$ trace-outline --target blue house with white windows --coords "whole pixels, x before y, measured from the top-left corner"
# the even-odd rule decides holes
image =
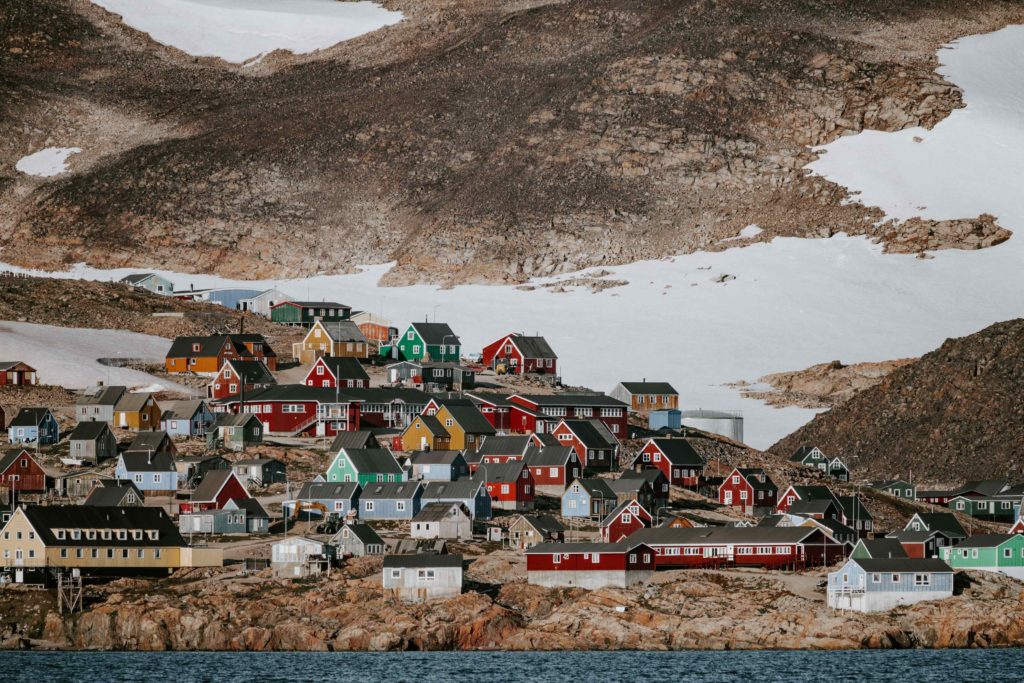
[[[561,513],[563,517],[571,517],[589,519],[596,521],[601,521],[617,507],[619,502],[614,491],[604,479],[596,478],[589,479],[577,479],[567,487],[561,498]]]
[[[445,503],[459,503],[465,506],[470,512],[471,517],[475,519],[488,520],[492,518],[492,500],[486,488],[486,483],[478,479],[465,478],[455,481],[431,481],[425,482],[421,502],[422,506],[432,502]]]
[[[143,494],[172,495],[178,490],[178,474],[173,455],[166,451],[154,452],[136,452],[124,452],[119,455],[115,471],[116,479],[132,482]]]
[[[829,607],[864,612],[888,611],[896,607],[923,601],[944,599],[953,596],[953,569],[945,562],[936,558],[905,558],[850,558],[839,570],[828,574],[827,602]]]
[[[394,482],[392,483],[374,483],[366,485],[360,494],[358,515],[361,520],[411,520],[420,510],[422,506],[423,486],[418,482]]]
[[[49,409],[44,407],[27,407],[21,409],[8,426],[9,440],[11,444],[17,444],[34,442],[38,439],[40,445],[49,445],[56,444],[60,438],[59,426],[55,418]]]
[[[351,513],[355,515],[358,511],[358,503],[361,491],[360,484],[353,482],[344,482],[340,483],[320,481],[313,481],[303,484],[296,499],[282,502],[282,506],[287,516],[292,516],[296,505],[300,506],[304,512],[317,516],[322,516],[325,509],[328,514],[335,514],[342,519]]]

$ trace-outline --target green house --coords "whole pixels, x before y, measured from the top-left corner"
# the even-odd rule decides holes
[[[1020,500],[1018,496],[1011,496],[1000,495],[983,497],[956,496],[949,501],[948,506],[951,510],[968,515],[974,518],[989,521],[1012,523],[1017,519],[1016,509]]]
[[[895,497],[903,498],[909,500],[916,500],[916,486],[909,482],[896,479],[898,480],[888,480],[874,481],[869,484],[870,488],[884,492]]]
[[[406,474],[389,449],[380,448],[342,448],[335,456],[326,472],[327,482],[356,482],[364,487],[372,483],[384,482],[389,483],[406,481]]]
[[[412,323],[404,335],[398,339],[397,344],[400,359],[410,361],[459,362],[461,355],[461,341],[446,323],[424,323]]]
[[[351,307],[335,302],[291,301],[283,301],[272,306],[270,312],[271,321],[288,325],[310,327],[318,320],[325,322],[335,322],[349,320],[351,312]]]
[[[956,546],[941,548],[941,556],[950,566],[957,570],[976,570],[1002,573],[1018,579],[1024,579],[1024,534],[983,534],[969,537]]]

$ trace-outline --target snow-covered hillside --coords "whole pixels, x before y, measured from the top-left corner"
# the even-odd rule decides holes
[[[278,49],[304,54],[328,47],[401,21],[402,13],[389,11],[374,2],[343,2],[336,0],[144,0],[91,0],[96,4],[122,17],[125,24],[148,34],[156,41],[179,49],[191,55],[219,57],[229,62],[243,63]]]
[[[139,358],[161,363],[170,345],[169,339],[123,331],[69,328],[5,321],[0,321],[0,359],[23,361],[36,368],[41,383],[58,385],[73,389],[87,387],[100,381],[153,391],[172,390],[193,393],[189,388],[133,369],[112,367],[98,363],[97,358]]]
[[[630,284],[594,293],[582,288],[562,292],[487,286],[379,288],[376,280],[390,265],[372,266],[360,274],[254,283],[245,286],[276,286],[300,299],[331,299],[388,316],[399,326],[429,316],[451,323],[469,352],[511,330],[544,334],[559,354],[565,382],[609,390],[618,380],[665,379],[678,387],[685,408],[741,409],[745,414],[748,443],[764,448],[810,419],[814,412],[797,408],[776,409],[743,397],[724,384],[837,359],[856,362],[915,356],[937,347],[945,338],[974,332],[993,322],[1024,315],[1024,199],[1019,186],[1024,174],[1016,150],[1024,148],[1024,28],[1015,27],[990,35],[963,39],[942,52],[943,72],[964,88],[967,106],[932,130],[884,134],[870,132],[836,141],[812,169],[861,193],[857,199],[901,217],[956,218],[990,212],[1018,235],[998,247],[975,252],[943,251],[928,259],[886,254],[865,239],[842,236],[819,240],[787,238],[718,253],[700,253],[612,268],[608,279],[624,279]],[[167,274],[181,288],[232,284],[220,277]],[[101,271],[79,267],[59,276],[101,279],[119,278],[131,270]],[[723,274],[736,278],[717,282]]]

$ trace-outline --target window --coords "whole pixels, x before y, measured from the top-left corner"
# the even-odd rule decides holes
[[[414,332],[410,330],[407,334],[407,340],[410,341],[414,340]]]
[[[891,582],[891,583],[895,584],[899,582],[899,574],[897,574],[893,573],[890,578]]]
[[[316,369],[316,374],[321,377],[324,373],[324,368],[322,365],[318,365]]]
[[[107,548],[106,553],[107,559],[113,559],[114,555],[114,549],[112,548]]]
[[[93,559],[97,559],[98,557],[98,549],[96,548],[92,548],[91,551],[91,558]]]
[[[434,581],[436,578],[436,571],[433,569],[417,569],[417,580]]]
[[[154,559],[160,559],[162,554],[162,549],[154,549],[153,554]]]
[[[741,478],[737,475],[734,475],[732,478],[732,483],[735,484],[739,484],[739,479]]]
[[[1010,548],[1005,548],[1003,551],[1003,556],[1006,558],[1011,558],[1012,556],[1012,549]]]
[[[401,569],[397,568],[393,568],[392,570],[391,568],[391,578],[394,579],[400,579],[401,577]]]
[[[140,560],[144,559],[144,549],[139,549],[138,548],[136,557]]]
[[[128,559],[129,557],[129,549],[125,548],[123,549],[122,550],[122,559]]]
[[[161,483],[162,479],[162,475],[158,473],[153,474],[153,482],[156,484]]]
[[[57,539],[60,540],[64,540],[66,536],[66,532],[62,529],[58,529],[55,534]]]
[[[549,468],[549,476],[552,477],[557,477],[558,475],[558,468],[556,467],[553,467]]]
[[[632,515],[628,513],[624,513],[622,516],[622,523],[627,523],[627,524],[632,522]]]
[[[600,562],[600,553],[593,553],[592,558],[593,565],[594,564],[599,564]]]
[[[412,350],[413,355],[418,355],[420,352],[420,346],[418,345],[413,345]]]
[[[446,427],[452,427],[454,423],[452,419],[448,418],[450,419],[446,419],[445,424]]]
[[[68,556],[68,549],[66,548],[61,548],[60,551],[60,557],[63,558],[67,558]]]
[[[915,574],[914,583],[915,586],[929,586],[931,583],[931,578],[930,574]]]
[[[501,487],[501,493],[503,494],[507,494],[510,492],[510,488],[508,484],[502,484]]]
[[[75,556],[78,560],[83,558],[83,549],[81,548],[77,548],[76,551]]]
[[[406,509],[406,505],[405,501],[397,501],[396,504],[396,510],[400,512],[404,512]]]
[[[372,501],[364,501],[364,510],[370,512],[374,511],[374,502]]]
[[[631,563],[635,563],[637,557],[636,553],[630,553],[629,556],[629,560],[627,560]]]

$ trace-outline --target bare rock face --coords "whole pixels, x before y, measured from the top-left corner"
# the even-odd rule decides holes
[[[881,228],[880,238],[885,244],[886,251],[896,253],[910,253],[951,248],[972,250],[994,246],[1006,241],[1012,236],[1012,232],[998,225],[994,217],[988,214],[984,214],[974,219],[935,221],[928,221],[917,218],[897,224],[887,224]]]
[[[962,104],[959,90],[935,74],[937,48],[948,40],[1024,20],[1024,8],[995,0],[876,3],[868,7],[844,1],[720,3],[672,0],[598,0],[587,4],[547,3],[524,9],[470,0],[395,0],[407,18],[398,24],[312,55],[275,54],[254,68],[232,66],[158,46],[91,3],[54,0],[7,0],[0,134],[0,247],[7,262],[50,269],[82,261],[100,267],[154,267],[253,279],[348,271],[360,264],[397,261],[385,284],[421,281],[523,283],[531,278],[703,249],[722,249],[721,241],[756,221],[767,240],[779,235],[826,236],[841,232],[879,237],[896,250],[984,247],[1007,236],[986,221],[890,225],[879,231],[880,211],[843,203],[846,190],[802,170],[813,157],[810,147],[865,128],[892,130],[933,125]],[[13,172],[14,164],[27,151],[53,145],[81,146],[67,175],[44,180]]]
[[[845,365],[838,361],[815,365],[799,371],[775,373],[761,377],[756,381],[772,386],[768,391],[752,389],[750,384],[744,382],[733,385],[740,388],[744,396],[764,401],[773,406],[796,406],[813,409],[833,407],[847,401],[857,393],[878,384],[887,375],[899,368],[912,363],[914,359],[899,359],[890,361],[870,362]]]

